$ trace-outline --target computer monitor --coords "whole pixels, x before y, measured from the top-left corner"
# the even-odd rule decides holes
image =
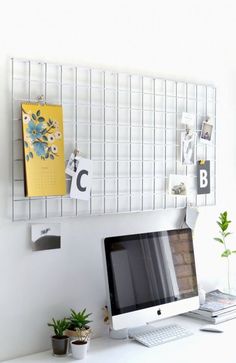
[[[199,308],[199,302],[195,264],[192,235],[191,229],[181,229],[138,234],[110,237],[104,239],[106,270],[109,305],[112,329],[119,329],[140,326],[146,323],[169,317]]]

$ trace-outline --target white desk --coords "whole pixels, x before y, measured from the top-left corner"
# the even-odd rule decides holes
[[[211,333],[199,331],[199,327],[207,324],[207,322],[202,321],[185,317],[177,317],[160,322],[164,325],[170,322],[176,322],[189,329],[194,333],[192,336],[163,344],[152,348],[148,348],[134,341],[125,340],[116,340],[108,338],[96,338],[91,341],[89,350],[86,359],[81,361],[87,363],[165,363],[204,363],[208,362],[217,363],[236,363],[236,319],[216,325],[225,331],[222,333]],[[51,351],[44,352],[11,360],[3,362],[5,363],[49,363],[80,362],[71,358],[70,356],[57,358],[53,356]]]

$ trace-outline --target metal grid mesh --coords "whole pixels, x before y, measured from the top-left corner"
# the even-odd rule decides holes
[[[132,74],[120,73],[96,69],[88,69],[77,66],[56,64],[20,59],[12,59],[12,117],[13,149],[12,194],[13,198],[12,209],[13,220],[28,220],[39,218],[115,213],[146,211],[170,208],[181,208],[187,205],[199,206],[215,204],[216,194],[215,182],[216,152],[216,92],[214,87]],[[43,94],[46,102],[52,104],[62,104],[64,117],[65,156],[67,160],[72,151],[77,148],[83,156],[93,159],[93,177],[91,197],[89,202],[70,199],[69,195],[61,197],[38,197],[32,198],[24,197],[24,188],[23,157],[20,104],[25,101],[37,102],[38,96]],[[196,195],[196,165],[188,166],[182,165],[180,161],[180,132],[185,130],[181,122],[181,115],[185,111],[197,114],[194,130],[197,134],[196,151],[196,159],[211,159],[211,193],[206,195]],[[194,192],[187,198],[170,196],[167,191],[167,182],[169,175],[177,173],[192,176]],[[213,141],[211,145],[200,144],[199,139],[202,122],[209,115],[214,125]],[[70,180],[68,176],[67,185],[69,190]]]

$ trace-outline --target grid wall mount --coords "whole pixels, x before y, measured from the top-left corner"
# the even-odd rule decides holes
[[[75,65],[57,64],[31,60],[12,58],[11,63],[12,101],[12,151],[13,155],[12,178],[12,220],[28,220],[55,217],[69,217],[81,215],[95,215],[149,211],[172,208],[183,208],[188,205],[195,206],[215,205],[216,199],[216,90],[214,86],[166,79],[136,74],[121,73],[105,70],[81,67]],[[44,96],[45,102],[49,104],[59,104],[63,105],[64,123],[65,160],[67,160],[74,149],[79,149],[80,155],[92,159],[93,165],[92,189],[89,202],[72,199],[68,196],[32,197],[24,197],[24,169],[21,115],[21,102],[37,102],[40,95]],[[196,114],[194,129],[196,136],[195,151],[197,160],[211,160],[211,193],[206,195],[196,195],[196,165],[182,165],[180,155],[180,134],[186,129],[181,123],[182,111]],[[191,194],[186,197],[168,195],[168,179],[170,174],[180,174],[189,175],[192,181]],[[202,123],[209,116],[213,125],[212,143],[208,145],[199,142]],[[71,179],[67,176],[67,190],[69,191]]]

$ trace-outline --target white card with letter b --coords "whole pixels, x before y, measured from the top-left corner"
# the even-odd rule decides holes
[[[83,200],[88,200],[90,199],[90,195],[92,176],[92,162],[90,159],[86,159],[81,157],[80,156],[76,172],[75,173],[72,178],[70,193],[70,197],[73,198]]]

